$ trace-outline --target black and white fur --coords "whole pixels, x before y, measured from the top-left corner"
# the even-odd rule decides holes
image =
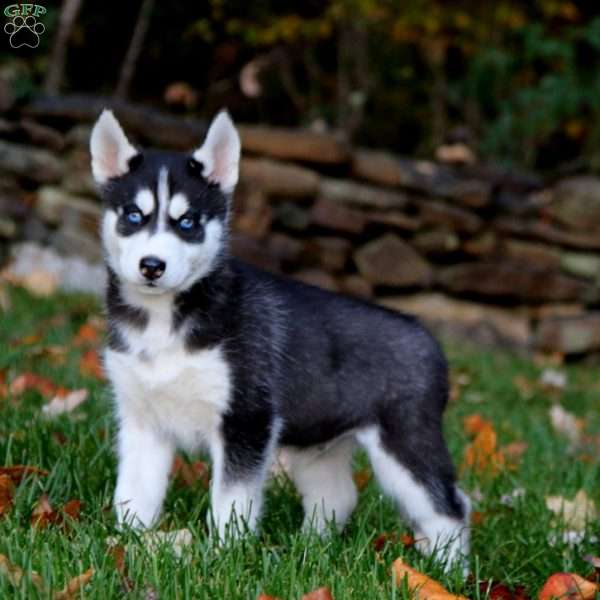
[[[105,366],[114,388],[119,425],[118,444],[119,463],[115,502],[118,521],[148,528],[160,514],[175,448],[208,448],[213,462],[210,517],[219,537],[257,527],[266,475],[277,449],[285,450],[289,473],[303,498],[306,526],[325,533],[332,521],[341,528],[358,501],[350,461],[357,444],[365,449],[383,491],[395,500],[412,526],[424,552],[445,544],[450,564],[468,554],[468,498],[456,487],[454,471],[442,434],[442,414],[448,397],[447,366],[438,344],[416,320],[373,305],[262,272],[229,256],[227,240],[231,195],[237,182],[240,147],[238,133],[226,112],[215,117],[202,147],[188,154],[140,150],[131,145],[111,111],[103,111],[91,135],[92,170],[106,205],[101,232],[108,266],[109,343]]]

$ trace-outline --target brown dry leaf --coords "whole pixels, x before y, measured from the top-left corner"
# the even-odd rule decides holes
[[[330,590],[326,587],[320,587],[302,596],[302,600],[333,600]]]
[[[276,597],[261,593],[257,598],[257,600],[281,600],[277,597]]]
[[[491,581],[480,581],[479,585],[480,595],[481,597],[485,597],[489,593],[487,597],[491,600],[529,600],[529,596],[527,595],[523,586],[516,586],[512,591],[506,584],[499,582]]]
[[[71,412],[86,400],[88,396],[88,391],[85,389],[80,389],[69,392],[66,396],[56,396],[48,403],[42,407],[42,412],[47,416],[55,416]]]
[[[19,567],[10,562],[6,555],[0,554],[0,571],[10,582],[14,587],[19,587],[24,577],[29,577],[32,583],[38,590],[42,591],[44,587],[44,582],[40,575],[34,571],[26,573]]]
[[[8,513],[12,508],[14,489],[15,485],[11,477],[7,475],[0,475],[0,517]]]
[[[548,578],[540,591],[538,595],[538,600],[550,600],[558,598],[567,600],[594,600],[600,588],[597,584],[588,581],[576,574],[572,573],[555,573]]]
[[[567,411],[560,404],[554,404],[549,411],[550,420],[552,425],[556,432],[564,436],[573,444],[578,444],[581,439],[585,422],[583,419],[578,418],[573,414]]]
[[[85,376],[95,378],[100,380],[104,380],[104,374],[98,352],[94,349],[85,351],[81,358],[79,365],[80,373]]]
[[[15,484],[20,483],[23,478],[28,475],[47,476],[49,471],[33,466],[25,465],[14,465],[12,466],[6,466],[0,467],[0,476],[5,475],[9,476]]]
[[[205,462],[200,460],[189,463],[184,460],[179,454],[175,458],[171,471],[171,475],[177,482],[181,486],[192,487],[199,483],[207,490],[210,483],[210,472],[209,465]]]
[[[31,518],[30,519],[31,525],[37,528],[42,529],[46,527],[51,523],[55,522],[57,514],[49,501],[47,494],[43,494],[38,500],[31,514]]]
[[[480,525],[484,522],[486,517],[486,513],[481,511],[472,511],[470,517],[471,525],[476,526]]]
[[[546,507],[558,517],[568,529],[583,532],[587,524],[598,519],[600,515],[593,500],[588,496],[584,490],[579,490],[572,501],[568,500],[561,496],[552,496],[546,497]]]
[[[397,558],[392,565],[396,583],[399,587],[406,577],[408,588],[412,591],[414,599],[427,600],[469,600],[463,596],[454,595],[447,591],[441,584],[407,565],[401,558]]]
[[[33,389],[39,392],[42,396],[51,397],[57,394],[62,389],[50,380],[34,373],[26,372],[16,377],[11,383],[9,387],[9,391],[14,397],[22,394],[28,390]]]
[[[74,499],[70,500],[60,509],[53,508],[49,501],[47,494],[43,494],[39,499],[31,514],[31,525],[39,529],[43,529],[52,524],[59,525],[66,525],[65,517],[75,520],[79,519],[82,504],[80,500]]]
[[[485,424],[477,434],[474,440],[465,448],[462,469],[473,469],[477,474],[495,476],[505,467],[505,458],[503,454],[497,450],[497,436],[491,424]]]
[[[361,491],[366,487],[372,478],[372,472],[368,469],[364,469],[354,472],[353,479],[355,483],[358,490]]]
[[[508,469],[515,469],[518,465],[528,448],[528,443],[519,439],[501,447],[499,451],[505,458]]]
[[[95,571],[91,567],[83,573],[72,578],[61,591],[56,592],[53,596],[54,600],[69,600],[76,597],[80,597],[80,590],[90,581]]]

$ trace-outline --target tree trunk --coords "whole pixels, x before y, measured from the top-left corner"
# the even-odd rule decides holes
[[[115,97],[119,99],[126,99],[139,57],[141,53],[153,10],[155,0],[143,0],[140,9],[131,41],[122,66],[117,87],[115,93]]]
[[[63,0],[60,12],[58,28],[51,55],[48,69],[44,83],[44,92],[49,95],[54,95],[58,94],[62,81],[64,72],[68,43],[75,20],[79,12],[83,0]]]

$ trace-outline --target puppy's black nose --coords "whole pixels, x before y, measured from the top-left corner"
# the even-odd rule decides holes
[[[166,263],[162,260],[155,256],[145,256],[140,261],[140,271],[145,278],[152,281],[161,277],[166,268]]]

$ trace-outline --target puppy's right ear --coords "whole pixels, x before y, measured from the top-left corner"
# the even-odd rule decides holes
[[[95,124],[91,134],[90,145],[92,174],[97,183],[102,184],[106,183],[109,179],[123,175],[129,171],[129,161],[139,153],[128,140],[112,111],[105,109],[100,116]]]

